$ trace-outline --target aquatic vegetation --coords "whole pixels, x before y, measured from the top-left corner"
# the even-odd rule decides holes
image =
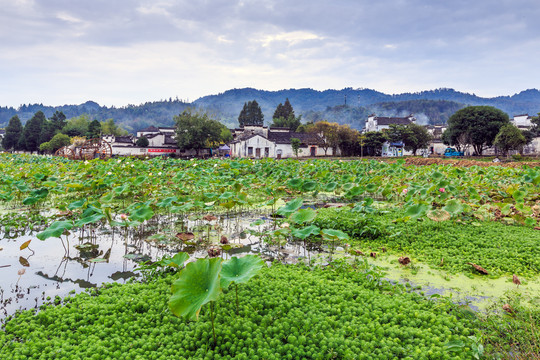
[[[12,359],[67,358],[153,358],[158,359],[221,358],[225,359],[344,358],[418,358],[422,356],[436,358],[461,359],[474,358],[469,348],[458,354],[449,353],[444,345],[452,341],[468,341],[468,337],[475,334],[473,320],[460,317],[449,304],[422,300],[422,296],[388,284],[373,288],[364,275],[346,264],[325,268],[273,264],[270,268],[263,268],[258,276],[238,288],[241,312],[236,316],[235,292],[224,291],[214,318],[217,346],[212,343],[211,312],[203,308],[197,322],[177,318],[168,312],[166,305],[170,287],[177,275],[170,274],[147,284],[110,285],[95,291],[64,299],[61,306],[46,306],[38,313],[27,311],[10,320],[0,334],[0,357]]]

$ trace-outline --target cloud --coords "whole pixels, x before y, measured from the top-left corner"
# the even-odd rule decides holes
[[[374,1],[360,0],[313,1],[255,0],[174,1],[128,0],[33,0],[0,0],[0,76],[10,82],[0,85],[0,97],[10,105],[31,101],[55,104],[91,98],[102,103],[119,105],[178,95],[182,98],[202,96],[235,87],[249,86],[266,89],[309,87],[320,89],[347,87],[368,87],[389,93],[446,87],[488,95],[506,94],[536,86],[535,79],[540,78],[536,60],[540,54],[540,38],[536,29],[540,11],[540,4],[531,0],[501,1],[457,1],[393,0]]]

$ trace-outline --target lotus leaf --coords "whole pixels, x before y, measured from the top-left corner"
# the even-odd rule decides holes
[[[255,255],[248,255],[240,258],[234,257],[224,263],[221,272],[221,288],[227,289],[231,283],[244,283],[248,281],[260,271],[264,265],[264,261],[259,257]]]
[[[203,305],[211,301],[215,301],[218,297],[221,291],[220,282],[220,274],[222,266],[222,260],[218,258],[200,259],[187,265],[180,273],[180,277],[172,284],[172,295],[169,301],[169,307],[174,314],[179,317],[183,317],[189,320],[197,320],[200,311]]]

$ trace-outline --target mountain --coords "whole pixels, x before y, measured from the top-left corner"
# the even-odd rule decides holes
[[[62,111],[69,118],[85,114],[101,121],[111,118],[118,124],[133,133],[150,125],[172,126],[174,122],[173,117],[188,107],[198,107],[206,110],[217,119],[230,127],[238,126],[237,118],[244,104],[256,99],[264,114],[265,124],[271,123],[271,118],[277,105],[284,102],[288,97],[297,115],[302,115],[304,121],[326,120],[349,125],[354,128],[361,129],[370,113],[382,116],[402,116],[413,113],[422,124],[442,124],[456,111],[468,105],[487,105],[497,107],[512,116],[526,113],[534,115],[540,112],[540,91],[536,89],[529,89],[513,95],[487,98],[446,88],[412,93],[406,93],[390,95],[370,89],[360,89],[346,88],[341,90],[287,89],[276,91],[259,90],[252,88],[226,90],[222,93],[202,97],[191,103],[171,99],[121,107],[104,107],[91,100],[79,105],[47,106],[40,104],[23,105],[16,109],[11,107],[0,107],[0,127],[5,127],[12,116],[18,114],[23,123],[30,118],[38,111],[43,111],[48,118],[56,111]]]
[[[491,98],[487,98],[446,88],[419,92],[390,95],[369,89],[359,89],[347,88],[340,90],[329,90],[319,91],[312,89],[293,89],[274,91],[258,90],[251,88],[229,90],[219,94],[202,97],[196,100],[193,104],[209,110],[229,126],[236,126],[238,114],[246,101],[257,100],[263,112],[267,124],[271,122],[271,117],[278,104],[284,102],[287,97],[294,108],[296,115],[302,114],[304,120],[319,120],[324,119],[348,124],[355,128],[361,128],[367,117],[371,112],[381,116],[390,116],[415,114],[422,123],[438,124],[443,123],[456,111],[468,105],[487,105],[496,107],[508,113],[511,117],[517,114],[528,113],[532,115],[540,112],[540,91],[536,89],[526,90],[512,96],[502,96]]]
[[[128,105],[120,108],[101,106],[97,102],[89,101],[79,105],[45,106],[42,104],[36,104],[22,105],[17,109],[10,107],[0,107],[0,127],[5,127],[13,115],[17,114],[23,124],[37,112],[42,111],[48,119],[56,111],[62,111],[68,119],[85,114],[87,114],[93,119],[103,121],[113,117],[114,121],[130,132],[134,133],[151,125],[170,126],[174,125],[173,117],[179,114],[191,104],[178,100],[172,99],[153,102],[149,102],[138,105]]]

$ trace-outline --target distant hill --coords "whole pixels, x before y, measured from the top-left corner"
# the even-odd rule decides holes
[[[202,97],[196,100],[193,104],[210,110],[221,118],[223,122],[235,126],[237,117],[244,103],[255,99],[261,107],[267,124],[271,121],[271,117],[277,105],[284,102],[287,97],[293,106],[297,115],[304,114],[304,120],[319,120],[324,119],[349,124],[355,128],[361,128],[370,112],[382,116],[414,113],[420,121],[424,123],[436,124],[446,122],[449,116],[459,109],[469,105],[488,105],[496,107],[506,112],[511,116],[517,114],[528,113],[532,115],[540,112],[540,92],[536,89],[526,90],[512,96],[503,96],[491,98],[487,98],[446,88],[419,92],[390,95],[369,89],[359,89],[347,88],[340,90],[331,90],[319,91],[312,89],[292,89],[276,91],[258,90],[251,88],[229,90],[219,94]]]
[[[111,107],[101,106],[95,102],[89,101],[79,105],[45,106],[42,104],[35,104],[23,105],[17,109],[10,107],[0,107],[0,127],[5,127],[13,115],[17,114],[23,123],[23,124],[37,112],[42,111],[48,118],[56,111],[62,111],[68,119],[74,117],[87,114],[94,119],[102,121],[112,118],[125,129],[133,133],[152,125],[170,126],[174,125],[173,117],[179,114],[191,104],[177,100],[170,99],[166,100],[146,103],[138,105],[128,105],[124,107]]]
[[[99,120],[112,118],[130,132],[135,132],[150,125],[173,126],[173,118],[189,106],[206,109],[215,117],[230,127],[236,127],[238,115],[246,102],[256,99],[262,109],[266,124],[270,123],[274,111],[278,104],[284,102],[287,97],[294,108],[296,115],[303,115],[303,121],[326,120],[348,125],[361,130],[368,115],[374,113],[380,116],[390,116],[414,114],[422,124],[442,124],[456,111],[468,105],[490,105],[505,111],[510,116],[527,113],[533,116],[540,111],[540,91],[536,89],[529,89],[513,95],[487,98],[446,88],[419,92],[390,95],[369,89],[359,89],[347,88],[340,90],[293,89],[274,91],[259,90],[251,88],[229,90],[219,94],[204,96],[191,103],[171,99],[121,107],[105,107],[91,101],[79,105],[45,106],[41,104],[23,105],[17,109],[10,107],[0,107],[0,127],[5,127],[12,116],[18,114],[23,122],[32,117],[34,113],[41,110],[48,118],[57,110],[62,111],[69,118],[85,114]]]

